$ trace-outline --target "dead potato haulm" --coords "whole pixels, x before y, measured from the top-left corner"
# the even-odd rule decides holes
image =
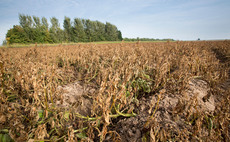
[[[120,141],[124,142],[133,141],[222,141],[230,141],[230,45],[230,41],[190,41],[162,42],[151,42],[96,44],[60,45],[56,47],[45,46],[24,48],[0,48],[0,141],[49,141]]]

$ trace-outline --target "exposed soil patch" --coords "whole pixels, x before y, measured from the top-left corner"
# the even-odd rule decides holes
[[[62,92],[61,99],[60,101],[57,101],[57,106],[60,107],[68,109],[69,107],[74,108],[75,112],[85,116],[89,116],[91,113],[91,109],[93,102],[92,97],[96,90],[91,86],[87,85],[80,85],[80,82],[74,82],[74,83],[63,86],[59,86],[58,89],[58,90]]]
[[[188,82],[187,89],[182,95],[178,95],[163,93],[155,94],[154,96],[144,97],[140,99],[139,104],[137,108],[139,114],[135,117],[126,118],[122,117],[114,124],[116,131],[120,134],[122,142],[126,142],[130,141],[135,142],[141,141],[146,132],[150,129],[150,125],[154,124],[156,125],[155,129],[159,129],[156,131],[160,131],[162,128],[164,129],[170,130],[177,135],[177,130],[190,129],[191,125],[186,124],[186,116],[190,115],[197,112],[199,109],[199,112],[214,112],[215,108],[215,100],[214,96],[210,94],[210,88],[207,82],[199,79],[193,79]],[[61,97],[61,101],[57,101],[57,106],[68,109],[70,107],[75,109],[75,112],[85,116],[90,116],[93,101],[91,96],[97,91],[91,86],[84,85],[80,85],[80,82],[76,82],[71,84],[63,86],[59,86],[59,90],[63,92]]]
[[[188,88],[190,88],[186,91],[184,99],[188,102],[195,101],[197,101],[192,103],[197,103],[194,105],[198,106],[195,108],[203,112],[213,112],[215,109],[215,104],[214,97],[210,92],[210,88],[206,82],[202,80],[197,79],[193,79],[189,81]],[[197,110],[192,110],[195,111]]]
[[[142,139],[147,130],[149,130],[150,123],[156,125],[155,129],[159,129],[156,131],[160,131],[160,129],[170,130],[176,134],[178,130],[188,129],[192,126],[187,123],[185,117],[196,112],[198,110],[201,112],[213,112],[215,109],[215,103],[214,98],[209,92],[210,88],[206,82],[202,80],[194,79],[189,82],[188,87],[183,96],[181,95],[176,95],[163,93],[161,94],[157,94],[148,98],[141,98],[139,107],[138,108],[139,114],[135,117],[127,118],[119,120],[116,128],[120,135],[123,142],[133,141],[134,142],[142,141]],[[162,96],[159,101],[159,104],[157,104],[158,100],[158,96]],[[155,110],[156,110],[155,114],[151,117]]]

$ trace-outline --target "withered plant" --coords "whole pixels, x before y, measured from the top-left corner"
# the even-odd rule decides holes
[[[118,125],[129,118],[136,121],[135,127],[140,133],[140,140],[147,141],[229,141],[230,120],[229,75],[230,41],[208,41],[186,42],[178,41],[176,42],[129,43],[113,44],[94,44],[62,45],[55,47],[42,47],[18,48],[0,49],[0,140],[5,139],[17,141],[120,141],[130,141]],[[170,114],[173,122],[177,123],[177,118],[183,119],[180,127],[170,128],[164,125],[157,120],[157,115],[160,110],[161,101],[169,94],[173,94],[179,98],[183,98],[184,93],[188,88],[189,82],[193,79],[199,79],[205,81],[210,88],[209,93],[215,97],[215,112],[204,112],[199,110],[196,97],[186,102],[181,99]],[[60,106],[66,102],[63,96],[64,91],[60,91],[59,87],[77,82],[83,86],[89,86],[95,90],[91,94],[83,93],[83,95],[91,101],[90,110],[86,115],[76,110],[74,105]],[[141,110],[148,105],[149,113]],[[149,100],[153,98],[151,102],[145,104],[143,100]],[[142,115],[145,119],[141,120]]]

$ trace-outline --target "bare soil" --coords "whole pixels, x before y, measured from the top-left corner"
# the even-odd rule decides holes
[[[111,128],[116,130],[119,134],[123,142],[134,141],[142,141],[143,137],[149,128],[150,123],[152,124],[156,123],[158,126],[156,131],[160,131],[162,128],[173,131],[175,134],[179,130],[188,129],[192,126],[187,123],[186,116],[197,112],[197,111],[206,113],[207,112],[214,112],[215,108],[215,97],[210,94],[210,88],[207,82],[203,80],[199,79],[191,79],[187,86],[187,90],[183,92],[183,95],[167,94],[163,90],[153,96],[143,97],[139,100],[139,104],[136,106],[137,116],[128,118],[122,117],[118,118]],[[75,82],[64,86],[59,86],[59,90],[63,92],[62,96],[60,101],[58,101],[57,106],[67,109],[70,108],[74,108],[75,112],[80,114],[84,116],[90,116],[93,102],[92,97],[95,93],[96,89],[91,86],[83,85],[79,82]],[[153,119],[150,120],[151,114]]]

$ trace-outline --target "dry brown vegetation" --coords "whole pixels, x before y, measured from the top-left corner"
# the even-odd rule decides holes
[[[229,75],[230,63],[230,41],[207,41],[187,42],[177,41],[179,42],[99,44],[82,44],[70,46],[17,48],[0,49],[0,122],[0,136],[5,138],[9,136],[15,141],[101,141],[219,141],[229,141],[230,137],[230,95]]]

